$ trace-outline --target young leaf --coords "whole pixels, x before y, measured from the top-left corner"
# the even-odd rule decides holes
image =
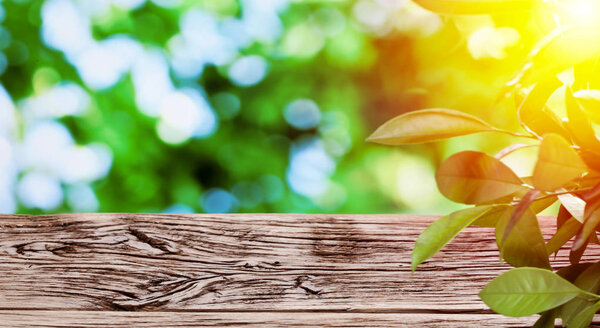
[[[553,191],[580,176],[589,170],[585,164],[565,139],[556,134],[548,134],[544,136],[541,144],[537,162],[533,174],[532,181],[535,188],[544,191]]]
[[[573,95],[579,102],[582,108],[585,113],[592,121],[596,123],[600,123],[600,90],[580,90],[574,93]]]
[[[367,141],[388,145],[397,145],[430,142],[448,138],[476,133],[485,132],[500,131],[485,122],[475,117],[459,111],[447,109],[424,109],[403,114],[392,119],[386,122],[368,137]]]
[[[538,43],[530,53],[529,57],[523,69],[516,78],[509,83],[513,85],[518,83],[529,84],[533,81],[538,81],[563,71],[577,64],[585,61],[600,53],[600,30],[596,28],[590,28],[584,24],[557,28]]]
[[[515,94],[515,100],[518,101],[518,115],[519,121],[523,127],[531,133],[539,137],[549,133],[558,133],[566,136],[567,134],[563,127],[561,122],[553,112],[545,107],[547,101],[555,90],[561,86],[562,82],[555,77],[541,81],[536,84],[532,90],[522,100]]]
[[[593,293],[597,293],[600,286],[600,262],[594,264],[579,275],[573,284],[582,290]],[[594,305],[594,302],[585,298],[578,297],[580,298],[575,298],[565,304],[561,308],[561,316],[563,319],[563,323],[566,323],[570,327],[574,319],[579,316],[582,311],[591,306]]]
[[[483,14],[504,13],[513,13],[516,11],[525,11],[531,9],[536,2],[533,0],[415,0],[415,2],[424,8],[437,13],[448,14],[458,14],[462,15],[469,14],[474,14],[479,15]]]
[[[584,214],[586,202],[580,198],[571,194],[563,194],[558,196],[559,199],[563,207],[576,219],[582,224],[584,219]]]
[[[508,235],[503,235],[510,219],[510,215],[506,215],[499,220],[496,229],[496,238],[502,257],[510,264],[516,267],[529,267],[550,268],[545,242],[535,214],[528,208],[516,223]]]
[[[465,151],[453,155],[441,164],[436,174],[436,182],[441,193],[447,198],[456,202],[468,204],[478,204],[483,203],[507,196],[519,191],[528,190],[522,184],[522,182],[510,168],[497,159],[481,152],[469,151]]]
[[[548,242],[546,245],[548,255],[559,252],[557,251],[574,236],[575,236],[581,227],[581,223],[577,220],[572,217],[566,221],[557,231]]]
[[[494,311],[503,315],[517,317],[522,316],[526,316],[549,310],[565,303],[577,296],[583,293],[580,289],[551,271],[537,268],[526,268],[515,268],[504,273],[494,279],[479,293],[480,298]]]
[[[596,150],[600,148],[600,142],[597,138],[589,119],[585,114],[578,100],[574,97],[571,89],[567,88],[565,96],[565,100],[568,120],[566,124],[575,143],[582,147],[587,149]]]
[[[433,256],[451,240],[463,229],[492,208],[492,206],[478,206],[461,210],[440,218],[435,221],[426,229],[420,234],[416,241],[412,254],[412,270],[414,271],[419,264]]]

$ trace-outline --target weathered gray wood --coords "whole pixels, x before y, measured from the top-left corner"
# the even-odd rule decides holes
[[[17,328],[22,327],[98,327],[102,325],[108,325],[115,328],[126,327],[164,328],[169,327],[228,327],[235,326],[260,327],[396,327],[453,327],[457,328],[474,327],[529,327],[535,322],[534,318],[504,318],[496,316],[477,314],[427,314],[391,313],[297,313],[267,312],[263,313],[251,312],[236,313],[160,312],[67,311],[0,311],[1,326]]]
[[[483,228],[469,228],[432,260],[426,263],[413,275],[410,270],[410,253],[417,235],[435,218],[430,216],[390,215],[288,215],[276,214],[222,215],[75,214],[55,216],[0,216],[0,324],[19,317],[32,322],[40,315],[61,319],[64,325],[81,326],[113,318],[116,325],[127,325],[128,320],[144,320],[153,317],[168,323],[173,314],[168,311],[188,311],[174,316],[183,320],[219,318],[226,320],[246,320],[250,323],[265,326],[264,318],[296,320],[298,325],[307,325],[311,318],[317,321],[340,318],[331,325],[344,326],[344,320],[373,320],[373,326],[389,326],[387,319],[424,325],[444,317],[463,326],[480,318],[494,325],[529,324],[536,318],[511,319],[492,314],[477,297],[478,290],[508,267],[499,262],[492,230]],[[553,263],[558,267],[568,264],[564,251]],[[547,232],[551,232],[552,218],[542,218],[542,227]],[[106,311],[159,311],[141,315]],[[599,248],[593,248],[583,258],[598,258]]]

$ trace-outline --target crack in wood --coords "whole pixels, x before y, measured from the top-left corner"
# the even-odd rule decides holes
[[[151,237],[145,233],[132,227],[128,227],[128,232],[132,235],[138,240],[142,242],[147,244],[153,248],[157,249],[167,254],[171,254],[173,255],[179,253],[175,250],[171,249],[167,243],[157,238]]]

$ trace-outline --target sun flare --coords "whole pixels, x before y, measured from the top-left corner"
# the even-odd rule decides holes
[[[561,1],[559,0],[555,2],[563,9],[562,15],[567,22],[565,23],[574,24],[581,24],[600,23],[600,1],[596,0],[577,0]]]

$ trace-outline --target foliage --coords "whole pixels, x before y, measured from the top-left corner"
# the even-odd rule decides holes
[[[510,316],[542,315],[536,326],[553,327],[555,318],[560,317],[568,327],[586,327],[600,307],[600,262],[590,265],[578,263],[589,244],[600,244],[595,232],[600,229],[600,143],[595,131],[600,107],[598,64],[600,57],[598,20],[600,9],[594,2],[511,0],[419,0],[419,4],[435,12],[455,14],[489,14],[500,17],[507,11],[525,10],[524,16],[531,20],[533,13],[543,12],[559,17],[564,11],[587,5],[587,11],[566,24],[559,24],[539,39],[522,66],[499,92],[498,102],[511,97],[515,101],[514,112],[525,132],[514,132],[501,129],[465,113],[447,109],[425,109],[401,115],[387,122],[374,132],[368,140],[388,145],[400,145],[432,141],[476,133],[507,134],[528,142],[510,145],[494,156],[477,151],[461,151],[447,158],[439,167],[435,177],[441,193],[453,201],[474,206],[443,217],[431,224],[417,239],[412,258],[413,270],[436,253],[462,229],[470,225],[495,227],[500,257],[515,268],[494,279],[478,294],[492,310]],[[504,161],[509,154],[532,148],[537,149],[537,159],[530,175],[518,176]],[[543,239],[536,214],[555,202],[559,202],[556,234],[547,242]],[[569,248],[571,265],[553,273],[549,257],[564,246]],[[549,99],[562,94],[564,118],[548,107]],[[589,13],[597,15],[592,20],[584,19]]]

